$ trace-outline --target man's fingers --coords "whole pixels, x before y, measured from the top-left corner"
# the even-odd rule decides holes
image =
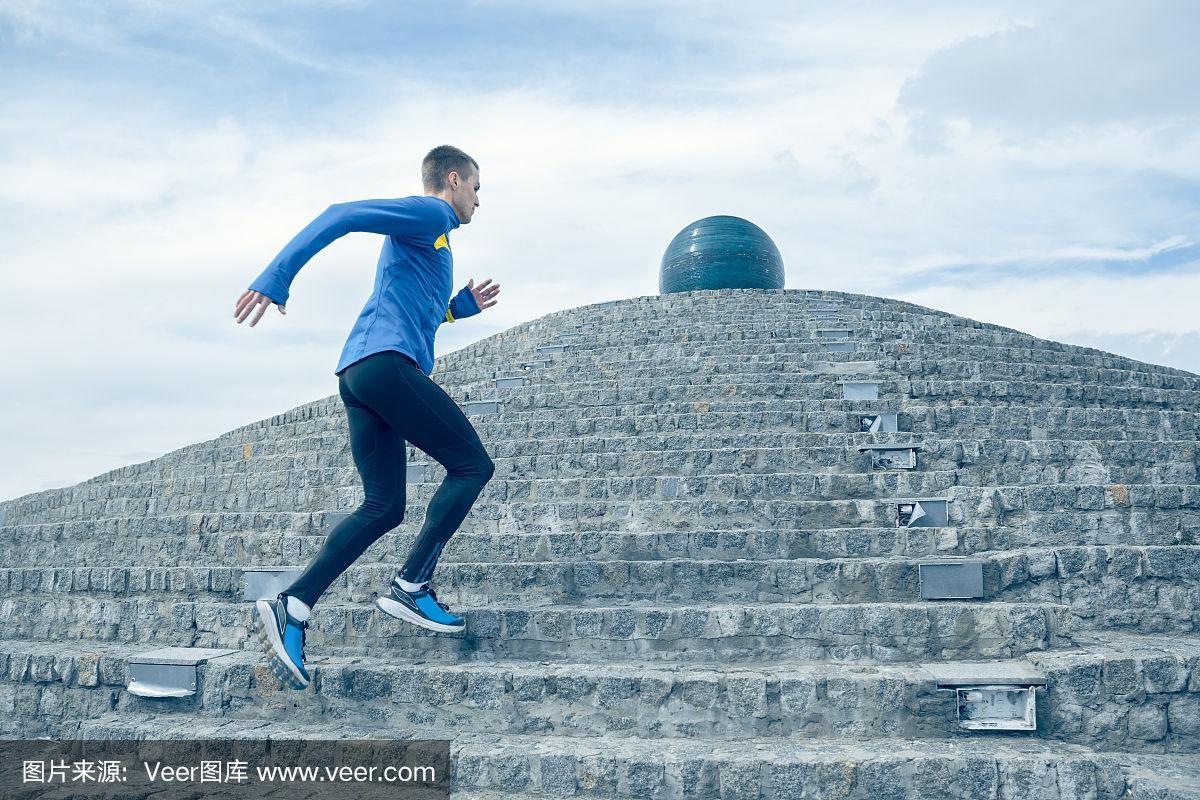
[[[275,305],[281,314],[286,315],[285,305],[276,303],[269,297],[259,292],[252,290],[248,290],[239,297],[236,304],[234,315],[239,325],[257,311],[250,324],[251,328],[259,321],[269,306]]]
[[[257,292],[252,290],[248,290],[240,296],[236,305],[234,314],[238,319],[239,324],[246,319],[248,315],[253,309],[254,305],[261,300],[264,296]]]
[[[239,304],[236,314],[238,324],[243,323],[253,311],[257,302],[257,298],[249,297]]]

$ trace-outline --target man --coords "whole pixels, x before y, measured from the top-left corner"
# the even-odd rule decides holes
[[[476,287],[473,279],[451,299],[453,269],[449,232],[470,221],[478,205],[479,169],[477,162],[458,148],[445,145],[430,150],[421,163],[424,195],[333,204],[304,228],[237,300],[234,315],[239,325],[257,308],[252,328],[273,302],[284,315],[290,283],[301,267],[330,242],[354,230],[386,235],[378,261],[374,289],[349,335],[335,371],[348,418],[352,455],[364,485],[365,502],[331,531],[318,554],[301,576],[275,598],[258,599],[254,611],[255,628],[277,676],[295,688],[304,689],[311,679],[304,665],[304,644],[310,610],[324,591],[373,542],[404,520],[407,440],[443,465],[448,474],[430,502],[423,526],[406,561],[376,605],[384,613],[434,631],[455,632],[465,629],[465,620],[439,601],[429,581],[443,546],[458,527],[494,471],[493,462],[461,409],[429,376],[433,367],[433,341],[439,324],[471,316],[494,305],[500,287],[489,278]]]

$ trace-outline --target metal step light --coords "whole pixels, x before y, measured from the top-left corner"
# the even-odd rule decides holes
[[[818,329],[814,332],[819,340],[833,340],[850,338],[851,330],[847,329]]]
[[[984,598],[983,565],[980,561],[955,560],[921,563],[918,566],[921,600],[971,600]]]
[[[196,695],[198,679],[198,665],[212,659],[238,652],[232,649],[169,647],[134,655],[128,661],[129,682],[126,688],[131,694],[148,698],[180,698]]]
[[[955,692],[957,717],[961,728],[971,730],[1036,731],[1036,690],[1046,685],[1045,676],[1030,665],[1017,662],[947,662],[919,665],[932,675],[938,690]]]
[[[837,381],[843,387],[843,400],[878,400],[879,382],[875,381],[870,382],[866,381]]]
[[[557,335],[556,337],[560,342],[564,344],[582,339],[582,334],[577,332],[565,332]]]
[[[977,686],[956,689],[958,718],[961,728],[972,730],[1019,730],[1032,731],[1036,729],[1036,695],[1033,687],[1015,687],[999,685]]]
[[[833,369],[842,374],[869,373],[877,371],[878,367],[878,362],[874,360],[857,360],[853,361],[829,362]]]
[[[542,360],[536,360],[517,363],[517,368],[524,370],[535,370],[551,366],[554,362],[551,360],[544,359]]]
[[[833,341],[831,342],[823,343],[824,350],[827,352],[850,352],[854,351],[856,346],[855,343],[848,341]]]
[[[495,378],[497,388],[502,389],[517,388],[532,383],[529,379],[523,376],[506,376]]]
[[[341,511],[325,511],[322,516],[322,528],[321,533],[326,535],[343,520],[350,515],[351,512]]]
[[[469,401],[464,403],[464,413],[468,415],[495,415],[500,413],[500,403],[496,401]]]
[[[250,567],[243,570],[243,600],[248,601],[254,601],[261,598],[274,598],[296,580],[304,570],[304,566],[265,566],[263,567]]]
[[[591,330],[594,326],[594,322],[586,322],[584,323],[580,323],[575,326],[577,330]]]
[[[871,415],[859,415],[859,431],[872,433],[883,432],[898,432],[898,415],[894,413],[883,413]]]
[[[535,353],[537,356],[541,356],[564,352],[567,346],[560,344],[556,344],[554,345],[546,345],[540,346],[535,349]]]
[[[917,465],[917,451],[921,449],[921,445],[889,445],[880,444],[876,445],[863,445],[858,448],[860,452],[870,452],[871,458],[871,465],[873,469],[915,469]]]
[[[924,499],[900,500],[896,501],[897,527],[945,527],[948,520],[948,498],[926,498]]]

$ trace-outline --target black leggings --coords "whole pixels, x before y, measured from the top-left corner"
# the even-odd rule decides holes
[[[424,524],[400,573],[404,580],[416,583],[429,581],[443,546],[461,524],[496,467],[460,407],[406,355],[395,351],[382,351],[359,360],[339,374],[339,390],[347,411],[352,454],[365,488],[365,502],[333,528],[315,559],[286,591],[312,607],[333,581],[375,541],[403,521],[406,502],[406,439],[428,454],[448,471],[429,504]]]

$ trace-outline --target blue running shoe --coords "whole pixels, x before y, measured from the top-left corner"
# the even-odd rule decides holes
[[[380,610],[392,617],[438,632],[459,632],[465,629],[465,619],[461,616],[451,613],[447,605],[437,600],[435,592],[427,583],[418,590],[413,592],[404,591],[393,579],[388,594],[378,597],[375,603]]]
[[[280,593],[276,599],[263,598],[255,601],[254,618],[258,637],[268,657],[274,674],[282,681],[293,688],[303,689],[309,685],[311,678],[304,665],[304,650],[308,621],[300,621],[286,612],[286,594]]]

